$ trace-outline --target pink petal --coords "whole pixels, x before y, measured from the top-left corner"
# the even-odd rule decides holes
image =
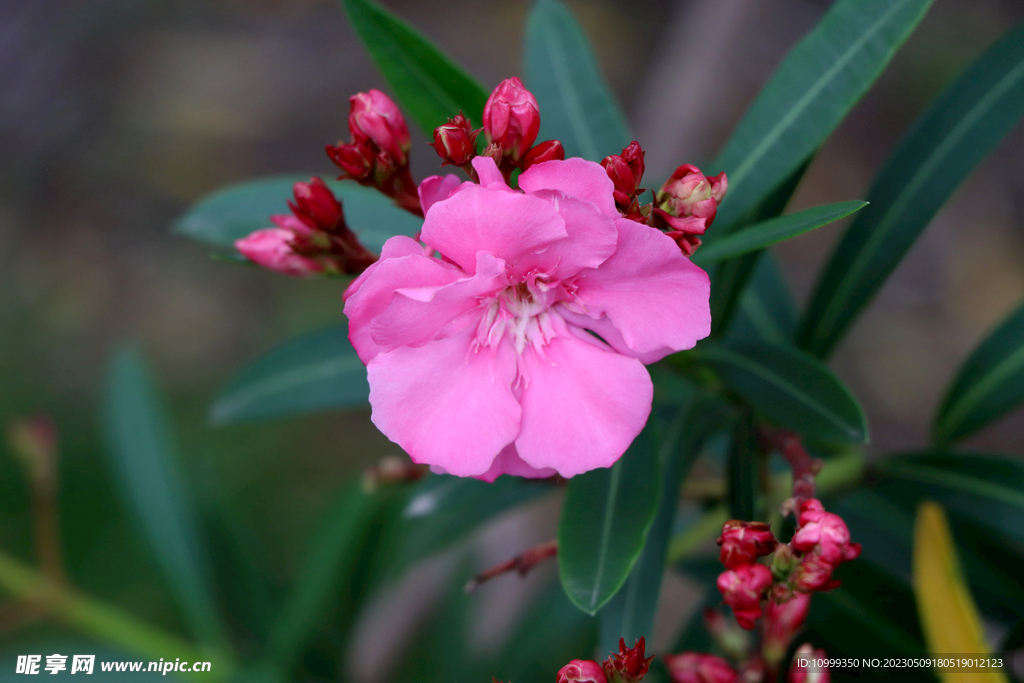
[[[477,186],[465,186],[448,199],[433,205],[424,222],[421,237],[423,241],[459,265],[468,272],[473,272],[478,251],[489,252],[513,265],[524,255],[544,248],[567,235],[564,222],[552,206],[542,199],[517,193],[495,191]]]
[[[663,348],[643,353],[631,349],[625,342],[620,332],[604,314],[597,319],[572,311],[564,304],[556,307],[557,313],[567,322],[569,331],[579,338],[587,342],[606,349],[610,346],[615,352],[640,360],[644,365],[649,365],[672,353],[673,349]],[[592,331],[602,339],[597,339],[586,330]]]
[[[346,294],[344,313],[349,319],[349,339],[362,361],[366,364],[381,351],[371,336],[371,324],[374,318],[386,310],[397,289],[404,287],[428,287],[449,284],[466,276],[457,268],[438,259],[426,257],[421,250],[417,254],[379,260],[375,265],[373,276],[354,283]]]
[[[545,360],[530,346],[523,353],[520,366],[524,383],[520,403],[522,407],[522,429],[515,442],[520,457],[531,466],[538,468],[552,467],[566,478],[595,468],[612,466],[644,427],[651,409],[653,388],[649,374],[639,361],[595,346],[567,334],[554,337],[544,349]]]
[[[432,176],[427,178],[421,182],[418,188],[418,193],[422,209],[425,215],[434,203],[448,198],[452,193],[462,182],[459,177],[453,174],[449,174],[444,176]]]
[[[418,242],[407,236],[395,236],[387,240],[383,245],[380,259],[372,264],[351,283],[343,294],[343,299],[346,300],[355,294],[363,284],[379,266],[383,262],[389,259],[415,255],[425,255],[424,247]]]
[[[591,203],[576,199],[558,191],[542,190],[533,195],[549,202],[565,222],[567,237],[557,241],[540,253],[529,255],[519,261],[513,275],[525,276],[531,271],[546,273],[559,280],[575,275],[585,268],[596,268],[614,253],[618,238],[618,232],[614,220],[598,212]]]
[[[489,189],[503,191],[511,191],[498,168],[493,158],[486,156],[475,156],[471,163],[476,172],[481,186]]]
[[[487,347],[470,350],[474,330],[470,328],[462,333],[418,347],[402,347],[375,357],[368,365],[372,421],[387,437],[402,447],[415,462],[436,465],[457,476],[477,476],[488,471],[496,457],[515,437],[519,430],[521,410],[510,388],[516,373],[515,355],[509,341],[494,349]]]
[[[390,351],[400,346],[412,346],[424,344],[434,338],[460,316],[481,306],[480,297],[491,295],[509,285],[503,261],[486,252],[481,252],[478,257],[475,275],[447,284],[412,288],[404,287],[397,289],[386,310],[374,318],[370,326],[373,342],[383,351]]]
[[[249,260],[263,267],[286,275],[303,276],[321,272],[324,268],[316,261],[294,253],[290,243],[295,234],[289,230],[278,228],[267,228],[258,230],[235,242],[235,247]]]
[[[711,321],[709,304],[710,284],[708,275],[682,254],[673,240],[657,230],[630,220],[622,219],[615,221],[620,233],[616,252],[596,270],[586,271],[576,281],[578,296],[592,319],[605,314],[619,331],[627,347],[640,354],[692,348],[696,342],[709,334]]]
[[[600,212],[612,218],[621,216],[616,209],[613,195],[614,185],[603,167],[599,164],[579,158],[571,158],[564,160],[552,160],[534,165],[520,175],[518,183],[521,189],[528,193],[537,192],[541,190],[557,190],[569,195],[595,204]]]
[[[493,482],[499,476],[504,474],[527,478],[546,478],[556,475],[556,470],[549,468],[535,468],[528,464],[519,457],[515,444],[508,444],[498,455],[487,472],[475,477],[488,482]]]

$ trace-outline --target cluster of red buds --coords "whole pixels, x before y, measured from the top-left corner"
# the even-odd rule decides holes
[[[308,183],[298,182],[293,186],[294,200],[288,203],[293,213],[272,216],[271,220],[277,227],[258,230],[235,243],[237,249],[252,262],[283,274],[300,276],[320,273],[341,274],[353,274],[361,272],[378,259],[375,255],[366,250],[346,224],[341,204],[323,181],[315,177]]]
[[[514,77],[501,82],[486,101],[482,116],[483,128],[474,130],[462,112],[435,130],[433,146],[443,161],[442,165],[460,166],[473,178],[472,160],[477,154],[477,136],[483,131],[487,144],[481,154],[492,157],[507,181],[515,169],[525,170],[537,163],[565,158],[564,148],[558,140],[550,140],[534,145],[540,129],[539,107],[533,94],[525,88],[518,78]]]
[[[350,111],[348,120],[351,142],[326,147],[330,159],[343,171],[343,177],[351,178],[361,184],[374,187],[391,198],[401,207],[417,215],[422,215],[416,186],[409,171],[410,133],[404,118],[396,104],[382,92],[373,89],[366,93],[358,93],[350,98]]]
[[[310,183],[296,183],[292,215],[271,216],[276,228],[260,229],[235,244],[246,258],[266,268],[290,275],[360,273],[377,259],[361,245],[345,224],[341,205],[322,181],[314,178]],[[481,154],[492,157],[508,183],[516,170],[524,171],[536,164],[566,158],[563,144],[555,139],[535,144],[541,126],[537,99],[515,76],[501,82],[487,99],[482,115],[482,128],[475,130],[462,112],[435,130],[433,146],[444,165],[458,166],[476,181],[472,161],[477,155],[477,138],[482,131],[486,141]],[[342,177],[377,189],[405,210],[422,217],[425,212],[409,167],[411,143],[409,128],[397,105],[383,92],[372,90],[351,96],[348,123],[351,141],[326,146],[328,156],[342,170]],[[639,204],[644,167],[644,152],[635,140],[618,155],[608,156],[601,162],[613,184],[615,204],[624,217],[660,229],[675,240],[685,254],[690,256],[701,243],[700,237],[713,220],[726,190],[725,174],[707,178],[693,165],[681,165],[655,195],[654,203]],[[425,182],[447,182],[437,177]]]
[[[644,205],[639,204],[639,197],[645,190],[640,187],[644,171],[644,152],[637,141],[633,141],[620,154],[607,157],[601,162],[615,186],[614,195],[617,207],[624,217],[659,229],[676,241],[682,251],[688,256],[692,255],[701,244],[700,237],[712,223],[727,189],[727,178],[724,172],[713,177],[703,175],[697,167],[690,164],[680,165],[655,195],[655,202]]]
[[[559,670],[556,683],[637,683],[648,673],[653,656],[645,658],[645,639],[641,636],[632,648],[627,648],[623,639],[620,639],[618,653],[613,652],[600,664],[592,660],[573,660]]]

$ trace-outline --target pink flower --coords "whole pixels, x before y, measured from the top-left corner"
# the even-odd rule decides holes
[[[601,665],[594,661],[590,660],[573,660],[558,671],[556,679],[556,683],[606,683],[606,677]]]
[[[796,550],[804,552],[815,551],[824,562],[837,566],[844,561],[852,560],[859,556],[861,548],[860,544],[850,543],[849,529],[840,516],[826,512],[820,502],[814,498],[801,502],[799,519],[799,526],[791,541],[791,546]]]
[[[723,601],[733,609],[734,615],[740,626],[748,630],[753,629],[756,619],[761,616],[761,600],[772,583],[772,574],[766,566],[759,564],[742,565],[734,570],[727,570],[718,576],[717,586],[723,597]]]
[[[770,596],[765,608],[765,631],[763,643],[763,651],[765,658],[773,670],[777,670],[779,664],[784,657],[792,640],[805,621],[809,611],[811,598],[810,594],[797,592],[792,594],[788,600],[777,602],[774,595]]]
[[[709,276],[685,258],[663,233],[621,218],[614,206],[612,183],[600,165],[580,159],[542,162],[521,173],[520,192],[509,189],[492,158],[480,156],[472,161],[481,183],[459,183],[455,176],[427,178],[420,186],[420,201],[426,214],[420,239],[442,258],[426,256],[422,245],[404,236],[387,241],[381,259],[352,284],[345,295],[351,342],[368,368],[373,422],[415,460],[460,476],[473,476],[492,481],[502,473],[539,477],[558,473],[566,477],[615,463],[642,428],[650,412],[653,385],[643,365],[693,345],[709,333]]]
[[[814,649],[808,642],[799,647],[794,655],[787,679],[787,683],[830,683],[830,674],[827,664],[827,653],[821,649]]]
[[[520,79],[515,77],[502,81],[495,89],[486,101],[483,113],[483,126],[488,143],[495,143],[516,162],[520,161],[532,146],[538,135],[540,124],[539,108],[535,96],[524,87]]]
[[[736,671],[724,660],[716,656],[692,652],[686,652],[676,655],[666,655],[664,658],[673,683],[732,683],[737,677]]]
[[[723,527],[722,534],[716,543],[721,546],[720,560],[727,568],[734,569],[742,565],[753,563],[757,558],[768,555],[773,551],[777,544],[776,540],[770,529],[768,524],[761,522],[746,522],[738,520],[729,520]]]

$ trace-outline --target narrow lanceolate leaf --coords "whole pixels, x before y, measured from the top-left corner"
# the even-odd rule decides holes
[[[728,459],[728,502],[730,518],[744,520],[755,520],[755,480],[757,469],[758,447],[753,412],[748,410],[736,423]]]
[[[461,111],[478,128],[488,94],[479,83],[436,46],[401,19],[371,0],[342,0],[352,24],[379,69],[391,86],[403,112],[414,120],[428,139],[433,139],[434,129]]]
[[[258,358],[242,370],[219,395],[210,410],[210,421],[223,424],[251,419],[273,417],[323,410],[365,407],[368,402],[369,390],[365,367],[349,342],[347,324],[341,324],[298,337]]]
[[[304,563],[282,607],[268,640],[268,657],[279,668],[287,670],[320,623],[328,609],[336,604],[339,594],[351,579],[362,554],[367,550],[364,543],[368,527],[380,506],[380,500],[362,490],[361,483],[357,481],[344,486],[337,498],[333,508],[329,511],[312,541]]]
[[[786,283],[777,261],[769,250],[761,254],[751,278],[750,285],[746,287],[740,299],[736,316],[726,335],[726,340],[731,343],[764,342],[775,345],[791,344],[796,328],[797,315],[793,297]]]
[[[273,227],[270,215],[290,213],[287,202],[293,198],[292,186],[296,181],[308,182],[315,174],[304,174],[264,178],[228,186],[204,198],[176,221],[174,227],[176,233],[219,247],[233,247],[235,241],[261,228]],[[414,235],[421,227],[423,220],[395,206],[390,199],[374,189],[361,186],[353,181],[325,181],[342,202],[347,224],[368,248],[377,251],[389,237],[396,235]]]
[[[791,347],[763,344],[738,346],[732,349],[704,342],[691,353],[694,359],[712,366],[729,388],[744,399],[757,411],[776,423],[812,438],[833,442],[865,442],[868,438],[868,429],[862,410],[850,392],[826,366],[812,356]]]
[[[1024,402],[1024,305],[1022,305],[981,343],[961,367],[936,417],[933,429],[933,439],[939,445],[945,445],[975,432]]]
[[[679,490],[706,439],[720,425],[724,404],[719,398],[696,393],[679,411],[669,426],[661,441],[659,452],[662,474],[657,513],[648,535],[646,544],[625,585],[600,612],[599,652],[616,651],[620,637],[631,645],[640,637],[651,637],[667,556],[668,545],[675,519]]]
[[[107,379],[105,414],[105,427],[111,468],[120,493],[130,514],[137,522],[183,614],[197,638],[209,644],[226,643],[224,629],[214,602],[208,560],[182,473],[166,408],[149,370],[140,354],[132,350],[121,350],[112,360]]]
[[[525,61],[526,84],[538,100],[541,114],[540,140],[557,139],[563,143],[567,157],[582,157],[596,162],[611,154],[618,154],[631,140],[625,121],[599,69],[591,46],[572,14],[559,0],[537,0],[529,16],[526,25]]]
[[[764,248],[833,222],[856,212],[868,204],[862,201],[849,201],[839,203],[814,207],[795,213],[761,222],[725,236],[698,250],[690,260],[700,266],[729,259]]]
[[[723,150],[710,168],[728,173],[729,191],[717,217],[722,226],[728,228],[810,156],[840,122],[878,76],[931,4],[931,0],[838,0],[817,26],[791,50],[747,112]]]
[[[985,639],[981,619],[962,571],[950,529],[942,507],[931,501],[920,504],[918,508],[914,531],[913,564],[913,587],[926,644],[931,655],[943,655],[951,653],[985,655],[991,651]],[[950,683],[968,681],[991,681],[995,683],[1009,683],[1003,672],[974,673],[937,671],[940,680]]]
[[[567,486],[558,533],[559,550],[558,555],[559,572],[563,587],[570,600],[583,611],[593,615],[618,592],[626,580],[644,546],[648,531],[654,519],[660,482],[657,447],[654,440],[652,419],[626,452],[611,468],[600,468],[572,478]]]
[[[1024,113],[1024,23],[1008,33],[980,57],[943,92],[900,143],[874,181],[867,197],[870,204],[850,226],[825,269],[801,326],[799,343],[817,356],[826,356],[893,270],[935,214],[979,162],[992,150]]]

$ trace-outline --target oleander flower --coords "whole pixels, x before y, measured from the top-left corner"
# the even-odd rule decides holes
[[[472,162],[480,183],[461,182],[454,176],[428,178],[418,188],[425,217],[420,242],[397,236],[385,243],[382,255],[346,292],[345,312],[350,321],[350,339],[368,370],[373,421],[383,433],[406,450],[413,460],[449,473],[492,481],[502,473],[539,478],[557,473],[565,477],[614,464],[643,427],[651,410],[652,384],[644,365],[691,346],[710,332],[709,279],[663,232],[621,217],[615,206],[612,183],[602,166],[578,158],[537,163],[519,176],[520,191],[509,188],[491,157],[477,156]]]

